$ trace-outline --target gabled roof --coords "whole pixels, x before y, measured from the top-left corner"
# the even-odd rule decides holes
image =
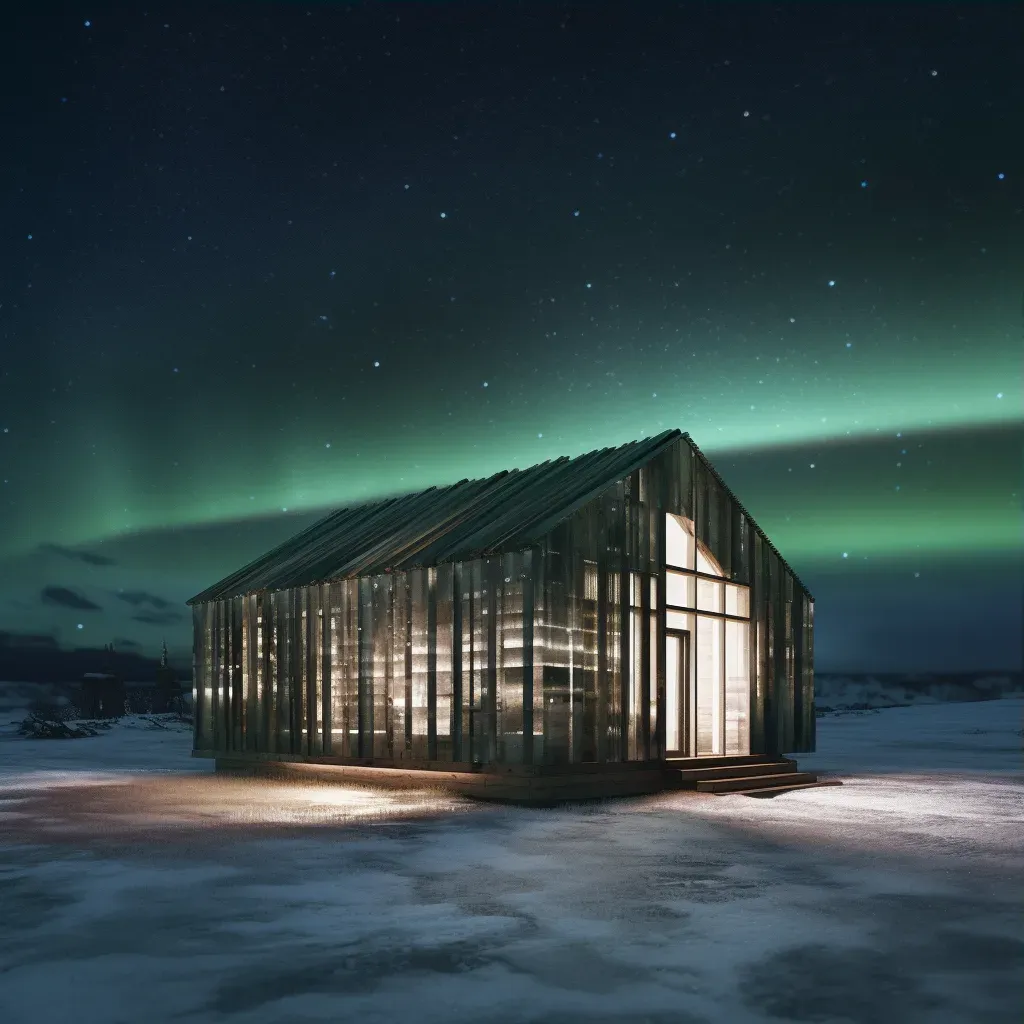
[[[474,559],[498,551],[521,550],[542,539],[561,521],[683,437],[709,466],[688,435],[672,429],[650,438],[573,457],[563,457],[521,470],[503,471],[483,480],[469,480],[335,511],[290,539],[189,600],[188,605],[218,600],[262,590],[281,590],[328,581]]]

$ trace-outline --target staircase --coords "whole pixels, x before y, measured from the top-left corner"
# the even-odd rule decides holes
[[[766,798],[797,790],[842,784],[837,780],[819,781],[814,773],[797,771],[797,762],[788,758],[775,758],[763,755],[669,759],[665,762],[666,788],[689,789],[719,795],[738,793],[749,796]]]

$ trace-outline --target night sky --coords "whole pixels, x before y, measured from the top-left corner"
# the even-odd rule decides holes
[[[62,647],[116,647],[155,656],[162,640],[187,664],[192,624],[184,600],[334,507],[622,443],[675,427],[689,432],[815,595],[819,670],[923,671],[1021,668],[1021,351],[1024,290],[1024,91],[1017,5],[494,3],[249,4],[186,6],[22,5],[0,27],[0,632],[51,636]]]

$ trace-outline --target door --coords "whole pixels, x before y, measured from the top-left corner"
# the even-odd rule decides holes
[[[666,657],[665,662],[666,684],[666,757],[686,757],[687,747],[689,692],[690,635],[688,631],[667,630],[666,635]]]

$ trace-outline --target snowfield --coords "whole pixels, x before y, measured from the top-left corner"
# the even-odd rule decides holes
[[[800,767],[843,779],[844,786],[795,792],[771,799],[679,793],[546,810],[494,807],[442,794],[215,777],[208,761],[189,758],[190,732],[130,717],[96,738],[27,741],[7,727],[0,740],[0,1018],[6,1024],[161,1024],[165,1022],[434,1022],[592,1024],[799,1021],[915,1024],[1020,1021],[1024,995],[1024,778],[1021,766],[1023,698],[970,703],[926,704],[819,718],[817,755],[800,757]]]

